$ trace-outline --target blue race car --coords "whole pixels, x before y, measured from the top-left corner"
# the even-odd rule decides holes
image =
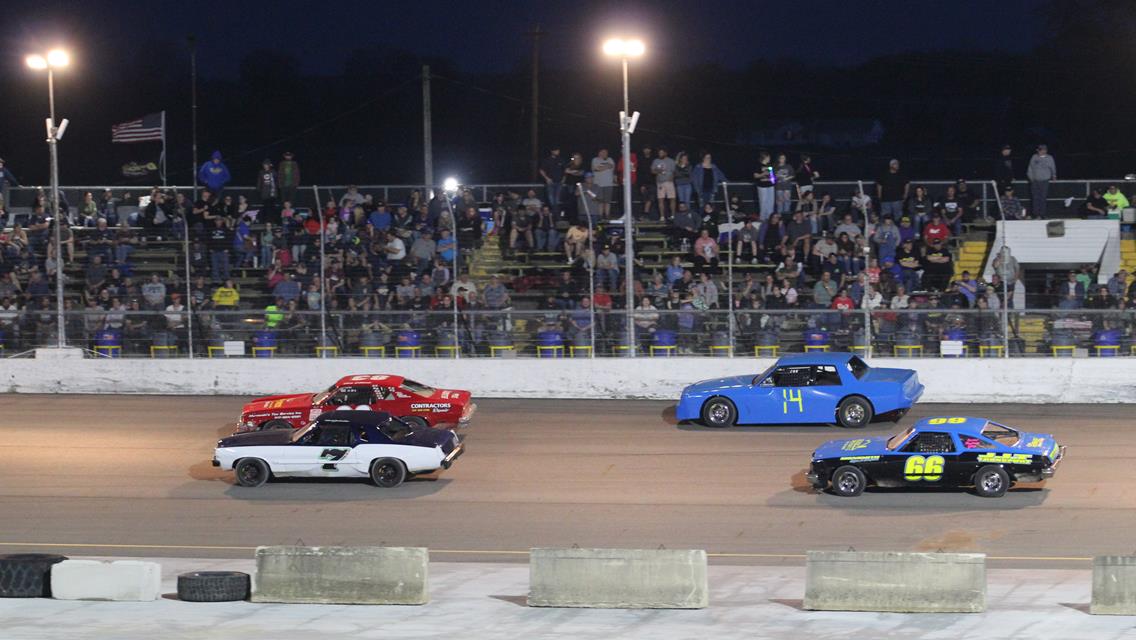
[[[847,353],[787,354],[764,372],[755,376],[746,375],[698,382],[685,388],[676,409],[676,418],[681,421],[700,421],[709,427],[726,427],[738,424],[836,424],[851,428],[864,427],[874,419],[898,421],[922,395],[924,388],[914,371],[905,369],[872,368],[854,354]]]
[[[1001,497],[1015,482],[1037,482],[1052,477],[1065,454],[1065,447],[1058,445],[1052,435],[1022,432],[983,418],[965,417],[938,417],[921,420],[906,430],[889,438],[879,437],[829,441],[813,452],[807,479],[814,487],[847,497],[859,496],[868,485],[883,487],[972,487],[981,497]]]

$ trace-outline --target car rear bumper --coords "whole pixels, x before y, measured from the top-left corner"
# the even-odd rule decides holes
[[[215,467],[220,467],[221,465],[220,461],[216,458],[212,458],[212,466]]]
[[[464,454],[465,449],[464,444],[459,444],[442,460],[441,465],[443,469],[449,469],[457,458]]]

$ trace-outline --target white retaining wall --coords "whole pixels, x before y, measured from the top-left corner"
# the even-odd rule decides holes
[[[431,385],[471,390],[476,397],[527,398],[631,398],[676,399],[685,385],[702,379],[742,374],[756,374],[772,364],[771,358],[683,358],[511,359],[284,359],[99,359],[53,360],[43,358],[0,360],[0,391],[23,393],[110,393],[210,395],[251,395],[324,389],[344,374],[397,373]],[[936,359],[875,359],[870,361],[871,366],[916,368],[926,390],[921,402],[1136,403],[1136,358]]]

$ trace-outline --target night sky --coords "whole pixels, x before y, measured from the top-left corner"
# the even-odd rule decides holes
[[[912,51],[965,50],[1024,52],[1036,44],[1041,29],[1036,0],[955,0],[951,1],[891,0],[784,2],[731,0],[695,1],[543,2],[408,2],[337,0],[321,3],[281,0],[273,3],[207,0],[192,2],[135,2],[90,0],[80,3],[64,2],[6,3],[4,23],[17,65],[22,59],[18,47],[33,48],[61,41],[74,48],[78,59],[92,60],[101,48],[121,48],[153,37],[181,43],[189,32],[198,35],[202,74],[235,78],[241,58],[255,49],[280,49],[301,59],[303,73],[321,75],[339,73],[352,47],[379,45],[456,60],[465,71],[506,71],[527,60],[530,42],[524,33],[538,23],[546,32],[546,63],[563,67],[594,63],[599,58],[598,44],[607,33],[637,33],[648,41],[654,63],[715,62],[736,69],[755,59],[791,58],[819,64],[858,64],[880,55]]]

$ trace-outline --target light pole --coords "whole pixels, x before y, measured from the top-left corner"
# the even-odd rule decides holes
[[[626,40],[617,38],[608,40],[603,45],[604,55],[620,57],[622,65],[623,109],[620,113],[620,124],[623,164],[623,214],[625,245],[625,275],[628,351],[630,357],[635,357],[636,347],[633,318],[634,302],[634,258],[631,183],[631,149],[630,138],[638,118],[638,113],[632,114],[629,109],[628,82],[628,58],[642,56],[645,52],[645,45],[641,40],[635,39]]]
[[[452,275],[455,283],[458,281],[460,265],[460,249],[457,238],[458,224],[452,205],[452,200],[458,191],[460,184],[455,177],[447,177],[443,183],[443,187],[445,199],[450,215],[453,228],[454,252],[454,270]],[[456,289],[451,296],[453,308],[453,313],[455,358],[460,358],[461,347],[459,327],[458,295]]]
[[[51,203],[54,226],[54,238],[56,253],[56,292],[57,314],[57,348],[63,348],[65,344],[65,326],[63,292],[63,260],[59,206],[59,190],[57,144],[65,131],[67,123],[66,119],[57,126],[55,115],[53,71],[58,68],[63,68],[69,65],[70,55],[63,49],[53,49],[45,55],[35,54],[26,56],[26,63],[29,68],[39,71],[46,70],[48,75],[49,117],[46,121],[47,142],[49,147]]]

